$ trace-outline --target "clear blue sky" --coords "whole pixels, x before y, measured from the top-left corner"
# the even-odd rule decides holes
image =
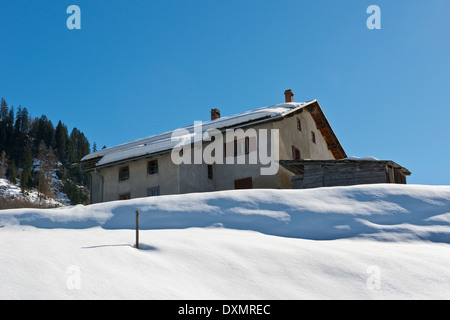
[[[99,0],[42,0],[38,1],[0,0],[0,94],[10,105],[27,107],[32,116],[46,115],[56,124],[60,118],[71,130],[75,126],[85,133],[92,144],[111,146],[187,125],[197,120],[209,120],[211,107],[218,107],[224,116],[283,102],[285,89],[293,89],[296,101],[318,100],[341,143],[349,156],[369,156],[395,161],[413,171],[408,183],[423,184],[450,184],[450,40],[450,0],[403,0],[287,1],[205,0],[201,1]],[[81,8],[81,30],[68,30],[66,8],[73,3]],[[373,3],[381,8],[381,30],[368,30],[366,8]]]

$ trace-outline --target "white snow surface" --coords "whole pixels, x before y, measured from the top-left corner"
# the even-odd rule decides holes
[[[434,186],[378,184],[372,185],[295,190],[244,190],[151,197],[85,206],[77,206],[52,209],[16,209],[0,211],[0,299],[450,299],[450,186]],[[135,248],[135,210],[140,211],[140,249]]]
[[[265,118],[271,118],[279,116],[284,116],[317,101],[315,100],[307,102],[300,102],[284,103],[261,108],[230,116],[222,117],[218,119],[201,123],[201,130],[199,134],[196,134],[196,124],[179,129],[191,133],[183,136],[177,136],[176,139],[172,139],[176,130],[166,132],[148,137],[135,140],[127,143],[97,151],[86,156],[80,161],[85,161],[99,157],[103,157],[97,163],[98,166],[134,157],[170,150],[177,145],[180,146],[196,141],[202,140],[203,133],[212,129],[220,129],[232,127],[250,121],[256,121]]]

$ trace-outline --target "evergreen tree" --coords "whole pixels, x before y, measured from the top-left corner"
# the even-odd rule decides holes
[[[32,171],[33,159],[31,149],[29,144],[27,142],[24,152],[23,167],[21,179],[21,187],[22,193],[23,193],[25,189],[29,189],[33,186],[32,175]]]
[[[18,171],[16,165],[15,166],[15,161],[11,161],[11,162],[8,166],[7,170],[6,171],[6,177],[12,184],[16,184],[17,180]]]
[[[6,127],[3,121],[0,121],[0,150],[5,150],[7,146],[6,144],[7,142],[7,136]]]
[[[68,138],[69,140],[67,127],[60,121],[59,121],[55,131],[55,150],[58,157],[58,159],[63,165],[67,165],[68,140]]]
[[[73,205],[81,203],[81,199],[79,189],[76,184],[72,181],[68,179],[67,178],[64,182],[64,192],[67,196],[69,199],[71,204]]]
[[[77,162],[77,141],[78,129],[76,128],[74,128],[71,133],[69,137],[69,141],[68,145],[67,156],[69,163],[72,164]]]
[[[29,119],[28,118],[28,112],[26,108],[22,108],[20,104],[16,115],[16,120],[14,125],[16,133],[17,132],[19,132],[25,136],[28,134],[29,127],[28,126]]]
[[[77,148],[77,162],[79,161],[85,156],[90,153],[90,145],[88,140],[82,132],[78,131]]]
[[[27,136],[29,132],[29,115],[28,111],[26,107],[25,106],[22,110],[21,115],[21,130],[25,136]]]
[[[69,137],[68,150],[68,155],[69,165],[74,164],[78,162],[86,155],[90,153],[90,148],[89,143],[84,134],[80,132],[77,128],[74,128],[71,133]],[[88,180],[87,175],[77,166],[71,166],[69,169],[70,176],[74,182],[79,184],[86,185]]]
[[[5,144],[4,149],[6,152],[10,157],[10,161],[14,159],[16,154],[15,151],[15,144],[14,146],[15,140],[15,133],[13,123],[14,125],[14,108],[13,106],[9,109],[8,113],[3,121],[5,128],[6,137],[5,138]]]
[[[17,132],[21,131],[21,123],[22,109],[20,105],[19,104],[18,111],[16,116],[16,120],[14,125],[15,129]]]
[[[55,130],[53,125],[51,121],[44,115],[43,115],[38,119],[37,124],[37,134],[36,138],[39,144],[42,139],[45,143],[47,145],[45,146],[54,148],[55,146]]]
[[[38,173],[38,186],[39,198],[42,200],[43,196],[48,197],[54,197],[53,193],[51,189],[51,181],[52,171],[54,164],[55,158],[53,153],[53,159],[49,159],[52,155],[50,153],[51,148],[47,148],[46,144],[45,144],[44,140],[41,140],[37,159],[39,168]]]
[[[5,120],[8,114],[8,105],[3,97],[1,98],[0,107],[0,120]]]
[[[7,115],[4,120],[6,124],[9,128],[13,128],[14,119],[15,119],[14,107],[12,105]]]
[[[8,167],[8,161],[7,156],[5,151],[4,150],[1,152],[0,159],[0,178],[2,178],[6,175],[6,171]]]
[[[11,148],[12,156],[16,161],[19,167],[23,167],[23,155],[25,147],[27,143],[27,135],[26,126],[28,122],[28,119],[25,120],[23,110],[21,106],[19,106],[16,116],[16,120],[14,126],[14,130],[13,134],[14,138],[14,143]]]

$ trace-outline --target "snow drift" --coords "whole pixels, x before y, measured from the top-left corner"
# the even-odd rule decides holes
[[[446,299],[450,296],[450,186],[390,185],[366,185],[305,190],[245,190],[153,197],[92,205],[49,209],[17,209],[0,211],[0,299]],[[134,247],[135,209],[140,211],[140,251]]]
[[[157,229],[175,229],[195,227],[211,227],[218,226],[231,229],[250,230],[272,235],[315,240],[328,240],[345,238],[366,237],[389,240],[403,240],[418,239],[439,242],[450,243],[450,187],[442,186],[431,186],[379,184],[358,186],[325,188],[302,190],[270,190],[266,189],[230,191],[152,197],[84,206],[83,205],[53,209],[23,209],[5,210],[0,213],[0,226],[11,224],[29,225],[39,228],[87,228],[99,226],[105,229],[135,229],[135,211],[140,210],[140,228],[144,230]]]

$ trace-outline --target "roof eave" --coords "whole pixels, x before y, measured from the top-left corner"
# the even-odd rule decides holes
[[[332,153],[336,160],[347,158],[347,154],[339,141],[327,119],[318,102],[315,99],[312,104],[306,106],[306,110],[308,110],[312,116],[316,124],[317,129],[320,131],[326,142],[328,146],[328,148]]]

